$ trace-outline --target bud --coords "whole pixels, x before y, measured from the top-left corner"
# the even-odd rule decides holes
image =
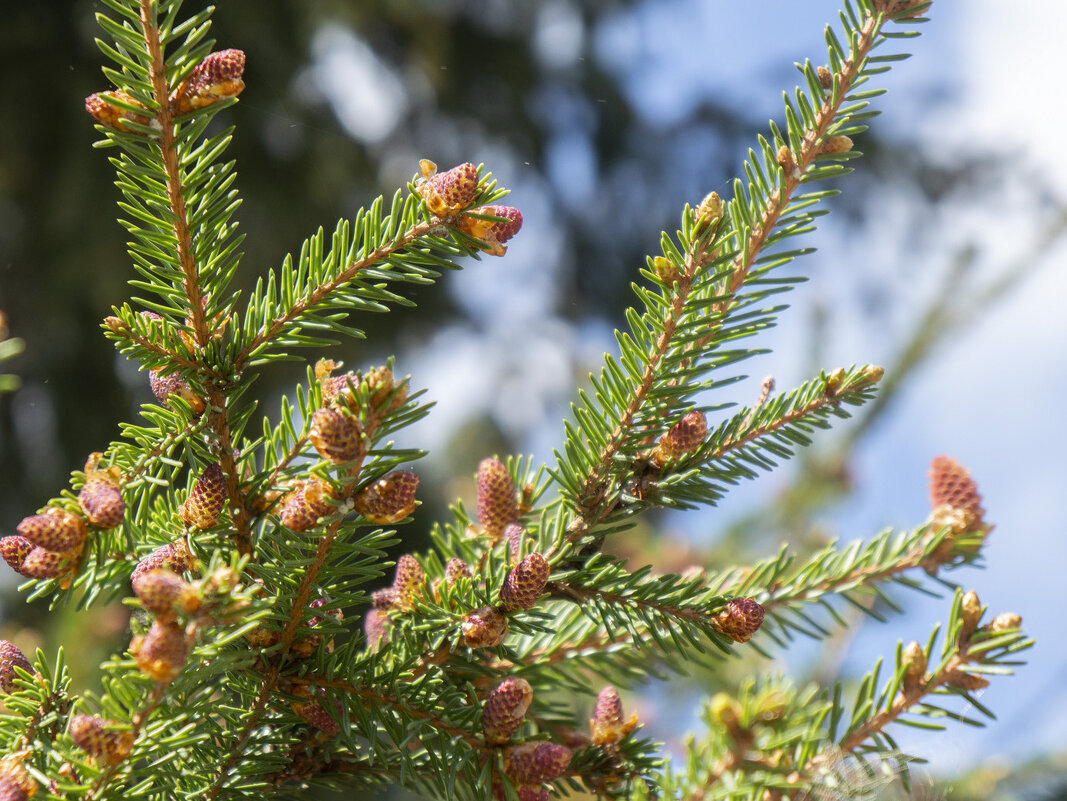
[[[521,212],[516,208],[497,205],[490,205],[477,209],[477,213],[502,218],[501,220],[486,220],[464,215],[459,218],[456,225],[458,229],[483,243],[480,247],[492,255],[503,256],[507,249],[504,245],[520,230],[523,220]]]
[[[323,638],[321,634],[312,634],[312,635],[296,641],[291,645],[290,650],[299,657],[306,657],[311,655],[319,646]],[[325,615],[333,617],[339,621],[343,619],[343,615],[340,609],[335,608],[326,611],[321,615],[315,615],[308,619],[306,624],[308,628],[313,629],[320,627],[324,620]],[[329,603],[328,599],[320,597],[307,604],[312,609],[321,609]],[[332,646],[332,639],[328,645]]]
[[[92,453],[89,458],[84,469],[86,481],[79,493],[78,499],[80,507],[91,524],[103,529],[111,529],[121,524],[125,511],[125,503],[122,497],[119,485],[121,478],[121,472],[115,465],[103,471],[96,467],[102,457],[101,453]]]
[[[313,479],[306,482],[301,482],[298,487],[286,495],[281,502],[282,507],[279,516],[282,525],[296,532],[304,532],[318,524],[319,519],[331,513],[336,508],[328,501],[333,498],[331,485],[319,479]]]
[[[166,569],[178,575],[190,568],[192,564],[192,559],[184,540],[178,540],[156,549],[141,559],[131,575],[131,582],[136,583],[141,575],[157,569]]]
[[[776,161],[786,173],[790,173],[796,168],[796,164],[794,160],[793,155],[788,145],[783,144],[778,150],[776,154]]]
[[[21,650],[14,644],[6,640],[0,640],[0,688],[5,693],[10,693],[16,689],[15,681],[16,677],[15,668],[21,668],[30,674],[34,673],[32,666]]]
[[[961,597],[961,609],[960,614],[962,625],[960,633],[960,642],[966,641],[976,629],[981,618],[983,611],[980,600],[974,591],[969,591]]]
[[[130,121],[144,125],[149,123],[149,111],[128,94],[116,89],[92,94],[85,99],[85,110],[100,124],[120,131],[133,131],[125,122]],[[109,98],[145,111],[142,115],[108,102]]]
[[[419,482],[419,477],[413,473],[404,471],[394,471],[361,491],[355,502],[355,509],[368,521],[377,524],[390,524],[398,522],[411,514],[416,507],[415,495]]]
[[[423,177],[416,182],[416,191],[423,199],[432,213],[441,217],[450,216],[470,205],[478,190],[478,170],[472,163],[463,163],[442,173],[436,173],[436,165],[424,159],[420,164]]]
[[[572,755],[570,749],[562,745],[542,741],[524,743],[506,748],[504,756],[504,771],[516,783],[534,785],[554,780],[564,773],[569,765]]]
[[[659,466],[677,458],[694,453],[703,443],[707,430],[706,415],[702,412],[693,410],[685,415],[661,437],[652,457],[653,461]]]
[[[703,235],[709,227],[722,217],[723,211],[723,202],[717,193],[713,191],[705,196],[693,214],[697,235]]]
[[[904,670],[902,685],[905,692],[910,693],[920,689],[924,683],[927,664],[927,659],[921,644],[913,641],[904,648],[901,655],[901,660]]]
[[[25,577],[35,579],[45,579],[59,577],[71,567],[71,558],[70,553],[58,553],[39,547],[34,547],[29,553],[24,560],[18,572]]]
[[[201,530],[211,529],[217,525],[227,497],[226,480],[221,467],[217,462],[207,466],[194,485],[180,509],[180,516],[185,525]]]
[[[450,586],[456,583],[459,579],[463,578],[472,579],[472,573],[468,564],[461,559],[454,557],[448,561],[445,567],[445,583]]]
[[[313,695],[306,687],[297,687],[293,694],[310,700],[291,704],[293,711],[303,720],[310,725],[329,735],[337,735],[340,731],[340,727],[334,719],[330,717],[323,703],[328,701],[325,692],[320,688],[313,688]],[[340,702],[335,699],[333,703],[339,717],[342,709]]]
[[[320,386],[320,392],[324,406],[332,404],[342,396],[346,403],[351,399],[351,391],[349,387],[349,379],[353,385],[358,385],[358,377],[353,373],[347,373],[341,376],[333,376],[331,372],[342,367],[342,363],[327,359],[320,359],[315,365],[315,374]]]
[[[324,408],[314,411],[309,438],[316,450],[322,458],[334,464],[339,464],[356,460],[365,454],[361,426],[356,418],[330,408]]]
[[[107,728],[119,725],[114,721],[88,715],[81,714],[73,717],[70,722],[69,733],[76,745],[91,756],[109,765],[116,765],[126,760],[132,750],[134,739],[133,733],[129,731],[118,731]]]
[[[544,592],[550,573],[550,566],[540,553],[534,552],[525,557],[507,576],[499,594],[502,611],[509,612],[530,609]]]
[[[496,607],[485,606],[471,612],[461,626],[461,631],[464,645],[473,648],[494,647],[500,645],[504,640],[508,632],[508,620]]]
[[[389,630],[391,626],[391,620],[388,613],[376,608],[370,608],[364,619],[364,632],[366,636],[368,650],[375,650],[388,641]]]
[[[825,66],[819,65],[816,70],[818,79],[821,86],[825,89],[830,89],[833,85],[833,73]]]
[[[821,143],[816,151],[818,155],[830,155],[850,152],[853,148],[853,141],[848,136],[840,135],[828,137]]]
[[[32,542],[22,536],[12,535],[0,539],[0,555],[9,566],[17,572],[21,572],[21,568],[27,556],[35,547]]]
[[[80,516],[65,509],[49,507],[41,514],[24,518],[17,527],[17,533],[35,545],[46,550],[60,553],[80,549],[85,541],[87,531],[84,520]]]
[[[188,381],[176,373],[162,374],[160,369],[152,369],[149,374],[150,386],[154,395],[160,403],[166,404],[171,396],[179,397],[189,405],[194,414],[200,415],[205,409],[204,400],[194,393]]]
[[[960,670],[949,672],[945,677],[945,684],[949,686],[958,688],[969,692],[986,688],[990,684],[989,680],[978,674],[971,673]]]
[[[988,630],[992,633],[997,633],[1020,628],[1022,620],[1021,616],[1015,613],[1002,613],[995,618],[989,625]]]
[[[526,532],[521,524],[513,522],[506,525],[502,532],[502,536],[508,543],[509,562],[513,562],[518,561],[522,554],[524,544],[527,539]]]
[[[929,475],[929,486],[933,520],[936,525],[951,525],[956,532],[963,533],[984,527],[983,519],[984,511],[981,506],[982,499],[975,483],[967,470],[955,460],[946,456],[938,456],[931,463]]]
[[[148,571],[142,571],[132,578],[133,591],[145,609],[159,616],[170,616],[177,609],[187,613],[195,612],[200,607],[200,600],[196,588],[168,569],[159,568]]]
[[[885,371],[883,367],[875,365],[868,365],[863,368],[862,374],[862,378],[865,383],[874,384],[880,382],[884,375]]]
[[[752,598],[730,600],[725,607],[713,616],[712,623],[717,630],[739,643],[747,642],[759,628],[764,618],[764,608]]]
[[[188,654],[188,645],[184,630],[174,620],[157,618],[153,623],[148,633],[142,638],[135,638],[129,649],[134,652],[138,666],[143,673],[158,682],[168,682],[179,676]]]
[[[605,686],[598,695],[594,705],[593,716],[590,720],[590,726],[592,743],[596,745],[610,745],[616,743],[627,736],[637,727],[638,719],[636,715],[631,716],[628,721],[624,721],[621,699],[615,688],[611,686]]]
[[[488,745],[500,745],[508,741],[522,724],[533,697],[532,687],[526,680],[519,678],[510,678],[505,680],[490,692],[485,703],[483,715],[483,731]]]
[[[243,51],[236,49],[228,49],[210,54],[202,60],[171,94],[170,101],[174,113],[180,115],[215,103],[228,98],[237,96],[246,88],[242,78],[246,58]]]
[[[655,256],[651,261],[653,269],[659,279],[666,285],[670,285],[680,280],[681,277],[677,269],[672,262],[663,256]]]
[[[498,460],[489,458],[482,461],[479,466],[477,477],[477,516],[486,533],[494,542],[500,537],[506,525],[516,521],[519,515],[517,489],[505,465]]]
[[[421,593],[425,578],[425,572],[417,560],[411,554],[404,554],[397,560],[396,573],[393,588],[396,593],[397,603],[400,608],[409,611],[413,608],[413,602]]]

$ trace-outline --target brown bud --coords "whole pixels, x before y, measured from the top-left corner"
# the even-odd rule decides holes
[[[133,130],[126,122],[130,121],[145,125],[149,124],[149,111],[128,94],[122,91],[113,90],[92,94],[85,99],[85,110],[99,123],[104,126],[123,131]],[[118,101],[128,106],[135,107],[145,113],[141,114],[121,107],[109,101]]]
[[[621,699],[615,688],[611,686],[605,686],[598,695],[594,705],[593,716],[590,720],[591,739],[594,745],[608,745],[616,743],[627,736],[637,727],[638,719],[635,715],[624,721]]]
[[[306,482],[301,482],[298,487],[283,497],[279,516],[281,524],[296,532],[304,532],[318,524],[319,519],[333,512],[335,508],[329,501],[333,498],[333,490],[329,484],[319,479],[313,479]]]
[[[204,400],[194,393],[189,383],[177,373],[162,374],[159,368],[150,371],[149,376],[151,390],[159,402],[166,404],[172,396],[180,398],[189,405],[194,414],[200,415],[205,409]]]
[[[34,673],[32,666],[21,650],[14,644],[6,640],[0,640],[0,688],[6,693],[10,693],[16,689],[15,681],[16,677],[15,668],[20,668],[29,673]]]
[[[652,457],[653,461],[660,466],[670,461],[693,453],[702,445],[707,432],[707,423],[705,413],[695,410],[686,414],[661,437]]]
[[[144,607],[155,615],[164,616],[172,615],[176,609],[189,613],[195,612],[199,607],[200,599],[195,587],[168,569],[160,568],[147,571],[142,571],[133,577],[132,584],[134,592]]]
[[[508,631],[508,619],[496,607],[484,606],[470,613],[461,626],[461,630],[464,644],[472,648],[496,647],[504,641]]]
[[[397,562],[395,578],[393,588],[396,593],[396,602],[400,608],[410,611],[413,607],[413,602],[421,594],[425,578],[425,572],[417,560],[411,554],[405,554],[400,556]]]
[[[23,519],[17,527],[17,533],[35,545],[50,551],[59,553],[80,549],[86,540],[87,530],[83,518],[65,509],[50,506],[41,514]]]
[[[187,526],[201,530],[210,529],[217,525],[227,497],[225,476],[220,465],[216,462],[207,466],[194,485],[180,509],[180,517]]]
[[[134,739],[133,732],[108,729],[120,725],[113,721],[93,716],[81,714],[73,717],[70,722],[69,733],[77,746],[96,759],[110,765],[116,765],[126,760],[132,750]]]
[[[481,219],[465,215],[460,217],[456,225],[458,229],[483,243],[479,246],[491,255],[503,256],[507,249],[504,245],[520,230],[523,220],[521,212],[511,206],[489,205],[475,210],[479,214],[502,218],[498,220]]]
[[[72,561],[70,553],[58,553],[39,547],[34,547],[24,560],[18,572],[23,576],[34,579],[45,579],[58,577],[68,571],[71,566]]]
[[[454,557],[448,561],[445,567],[445,581],[446,585],[450,585],[455,584],[460,578],[472,578],[472,573],[468,564],[461,559]]]
[[[337,464],[353,461],[362,457],[365,453],[361,426],[356,418],[330,408],[325,408],[314,411],[309,438],[316,450],[322,458],[332,463]]]
[[[506,743],[522,724],[533,697],[533,690],[528,682],[520,678],[510,678],[505,680],[490,692],[485,703],[483,715],[483,730],[486,742],[490,745],[500,745]]]
[[[228,49],[210,54],[202,60],[171,94],[170,101],[174,113],[183,114],[205,107],[225,99],[238,96],[245,87],[242,77],[246,59],[243,51],[236,49]]]
[[[790,173],[796,166],[791,149],[786,145],[782,145],[778,150],[776,154],[776,161],[786,173]]]
[[[957,670],[949,673],[945,676],[945,684],[962,689],[969,692],[986,688],[990,684],[989,680],[978,674]]]
[[[173,680],[180,673],[188,654],[188,645],[184,630],[174,621],[169,619],[159,618],[154,621],[149,631],[135,647],[131,645],[131,651],[136,651],[135,655],[138,666],[143,673],[156,681],[165,682]]]
[[[477,516],[487,535],[495,541],[500,537],[506,525],[517,520],[519,515],[516,486],[504,464],[497,459],[485,459],[480,463],[477,476]]]
[[[17,572],[21,572],[21,568],[27,555],[34,549],[35,545],[23,536],[12,535],[0,539],[0,555],[9,566]]]
[[[540,553],[534,552],[525,557],[507,576],[499,594],[502,611],[509,612],[530,609],[543,593],[550,574],[550,565]]]
[[[929,488],[933,519],[936,525],[951,525],[955,531],[962,533],[983,527],[984,510],[981,505],[982,498],[975,483],[967,470],[954,459],[946,456],[938,456],[931,463],[929,476],[930,480]]]
[[[554,780],[564,773],[569,765],[572,753],[567,747],[554,743],[537,741],[524,743],[506,748],[504,756],[504,771],[516,783],[534,785]]]
[[[324,691],[320,688],[314,688],[310,691],[304,687],[299,687],[294,690],[294,695],[310,699],[309,700],[292,704],[293,711],[303,720],[310,725],[329,735],[334,735],[340,733],[340,726],[329,714],[324,705],[329,702]],[[340,702],[334,699],[333,703],[339,718],[342,708]]]
[[[819,65],[816,70],[820,85],[825,89],[830,89],[833,85],[833,73],[825,66]]]
[[[913,640],[902,650],[901,659],[904,670],[902,685],[905,692],[913,692],[917,690],[924,684],[927,665],[927,658],[921,645]]]
[[[377,524],[390,524],[398,522],[413,513],[416,506],[415,496],[419,483],[419,477],[413,473],[404,471],[394,471],[362,490],[355,500],[355,509],[368,521]]]
[[[739,643],[747,642],[759,628],[764,618],[764,608],[752,598],[730,600],[725,607],[713,616],[712,623],[717,630]]]
[[[464,163],[442,173],[435,173],[436,167],[430,162],[424,160],[420,165],[423,171],[423,176],[416,184],[416,191],[423,199],[432,213],[440,217],[450,216],[470,205],[478,191],[478,177],[477,168],[472,163]]]

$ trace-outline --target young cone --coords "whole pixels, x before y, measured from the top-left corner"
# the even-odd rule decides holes
[[[490,745],[501,745],[507,742],[522,724],[533,697],[533,690],[528,682],[520,678],[508,678],[491,691],[485,703],[483,714],[483,730],[486,742]]]
[[[620,696],[615,688],[611,686],[605,686],[598,695],[594,705],[593,715],[590,721],[591,738],[594,745],[610,745],[616,743],[631,733],[637,727],[638,721],[636,714],[624,722],[623,710]]]
[[[143,571],[135,576],[132,581],[133,590],[145,609],[158,616],[171,616],[177,609],[189,613],[196,611],[199,605],[199,599],[195,587],[168,569],[158,568],[148,571]]]
[[[759,628],[764,618],[764,608],[752,598],[730,600],[722,610],[715,615],[712,620],[713,624],[717,630],[739,643],[747,642]]]
[[[495,459],[485,459],[480,463],[477,476],[477,516],[487,536],[496,541],[502,534],[505,527],[518,519],[519,513],[516,486],[503,463]]]
[[[413,473],[405,471],[394,471],[366,488],[356,497],[355,509],[368,521],[377,524],[390,524],[398,522],[409,516],[416,507],[415,495],[419,484],[419,477]]]
[[[562,775],[569,765],[573,753],[567,747],[554,743],[537,741],[524,743],[506,748],[504,756],[504,771],[516,783],[534,785],[551,781]]]
[[[184,524],[199,530],[210,529],[217,525],[226,500],[226,480],[220,465],[212,462],[204,471],[197,480],[180,509],[180,515]]]
[[[41,514],[25,518],[19,524],[16,530],[18,534],[40,548],[58,553],[79,549],[85,542],[87,531],[84,520],[78,515],[64,509],[49,507]]]
[[[9,566],[17,572],[21,572],[22,566],[27,556],[36,546],[24,537],[15,535],[0,538],[0,555]]]
[[[323,704],[328,701],[324,692],[321,688],[314,688],[314,697],[311,697],[306,687],[297,687],[293,694],[310,699],[303,702],[296,702],[291,705],[294,712],[303,720],[310,725],[329,735],[334,735],[340,733],[340,727],[329,714]],[[339,716],[341,711],[341,704],[335,700],[334,704]]]
[[[491,255],[504,256],[507,250],[504,244],[517,234],[523,224],[523,216],[519,210],[510,206],[490,205],[474,210],[479,214],[502,218],[501,220],[487,220],[464,215],[460,217],[457,223],[458,229],[483,243],[480,247]]]
[[[41,579],[56,578],[67,572],[71,565],[71,556],[67,553],[58,553],[40,547],[36,547],[31,550],[22,563],[18,571],[21,575],[34,579]]]
[[[156,549],[141,559],[135,568],[131,576],[131,582],[136,584],[139,576],[157,569],[165,569],[179,575],[192,567],[192,560],[184,540],[178,540]]]
[[[360,424],[356,418],[330,408],[323,408],[315,411],[312,416],[312,423],[309,434],[309,438],[316,450],[322,458],[334,464],[339,464],[352,461],[362,457],[365,452]]]
[[[946,456],[938,456],[931,463],[929,477],[930,498],[934,523],[941,526],[951,526],[958,534],[984,528],[982,498],[974,481],[967,470],[954,459]]]
[[[336,508],[328,502],[333,496],[333,491],[329,484],[319,479],[303,482],[283,498],[281,504],[280,520],[283,525],[296,532],[304,532],[318,524],[319,519],[330,514]]]
[[[478,184],[477,168],[472,163],[463,163],[442,173],[434,173],[435,167],[431,162],[424,161],[420,164],[424,175],[416,184],[416,190],[426,203],[432,213],[441,217],[450,216],[466,208],[477,194]]]
[[[15,681],[16,677],[15,668],[20,668],[31,674],[34,672],[31,664],[20,649],[9,641],[0,639],[0,688],[5,693],[9,693],[16,689]]]
[[[173,680],[181,671],[187,657],[188,647],[184,630],[174,620],[161,618],[154,621],[148,633],[142,638],[135,638],[130,649],[135,655],[138,666],[143,673],[156,681],[165,682]]]
[[[507,576],[499,594],[502,611],[509,612],[530,609],[543,593],[550,574],[550,566],[540,553],[534,552],[525,557]]]
[[[175,114],[183,114],[210,105],[230,97],[235,97],[241,93],[245,87],[242,77],[246,59],[244,52],[237,49],[228,49],[210,54],[201,61],[171,95],[170,101]]]
[[[425,579],[425,573],[419,562],[410,554],[401,555],[397,562],[395,580],[392,588],[396,593],[395,602],[398,607],[407,611],[411,611],[415,599],[420,595]]]
[[[119,484],[121,472],[116,466],[106,469],[98,469],[97,465],[103,456],[99,453],[92,453],[89,458],[84,469],[86,481],[79,493],[78,499],[80,507],[91,524],[103,529],[110,529],[121,525],[125,512],[125,505]]]
[[[684,416],[662,436],[653,454],[653,460],[657,465],[661,466],[667,462],[695,452],[703,442],[707,432],[706,416],[700,411],[691,411]]]
[[[115,721],[108,720],[93,716],[81,714],[73,717],[70,722],[69,732],[76,745],[92,757],[108,765],[116,765],[126,760],[132,749],[134,740],[132,732],[111,730],[108,728],[118,725]]]
[[[471,612],[461,626],[461,630],[464,644],[469,647],[476,648],[494,647],[500,645],[506,637],[509,627],[507,618],[496,607],[486,606]]]

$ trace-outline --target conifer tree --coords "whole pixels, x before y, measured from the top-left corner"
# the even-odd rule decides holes
[[[615,353],[577,396],[553,465],[488,453],[477,469],[477,497],[434,526],[431,549],[386,561],[397,527],[419,512],[418,450],[397,448],[393,436],[430,412],[416,378],[395,375],[390,362],[347,371],[324,353],[342,337],[362,337],[360,315],[411,302],[406,291],[432,283],[462,257],[503,256],[523,221],[485,166],[422,164],[408,186],[311,237],[243,297],[228,288],[241,263],[235,164],[223,159],[233,131],[216,127],[243,90],[244,53],[209,39],[210,9],[182,18],[179,0],[104,0],[99,43],[112,87],[86,99],[118,178],[134,295],[104,320],[104,334],[145,372],[157,401],[73,475],[72,483],[0,541],[0,552],[33,597],[84,608],[122,598],[135,607],[129,648],[106,663],[101,693],[73,687],[63,653],[26,657],[16,643],[0,642],[0,685],[9,714],[1,719],[0,798],[234,799],[297,794],[306,784],[359,788],[398,783],[433,798],[541,799],[582,791],[613,798],[780,798],[909,772],[891,731],[898,723],[936,729],[945,717],[973,723],[945,700],[960,695],[982,715],[992,716],[974,695],[1030,645],[1015,614],[987,614],[975,592],[955,587],[945,573],[980,561],[989,528],[976,483],[957,461],[941,456],[930,466],[931,515],[911,528],[805,554],[787,547],[755,565],[707,565],[698,574],[676,575],[609,556],[611,538],[651,511],[715,505],[731,486],[769,470],[876,393],[883,370],[867,365],[828,369],[795,388],[727,413],[742,362],[762,352],[747,341],[775,323],[797,278],[782,269],[807,252],[792,239],[813,229],[829,191],[811,185],[846,174],[868,120],[877,76],[905,56],[893,46],[916,35],[927,4],[909,0],[847,0],[838,28],[826,28],[826,64],[800,64],[803,86],[785,97],[784,123],[759,136],[728,199],[710,192],[648,258]],[[852,693],[763,675],[704,702],[705,734],[689,743],[686,759],[670,764],[624,699],[662,668],[721,667],[737,650],[783,648],[798,633],[820,638],[848,623],[839,611],[847,604],[879,617],[874,600],[893,610],[892,584],[923,591],[949,588],[945,623],[879,662]],[[307,379],[276,413],[263,414],[243,396],[261,367],[308,358]]]

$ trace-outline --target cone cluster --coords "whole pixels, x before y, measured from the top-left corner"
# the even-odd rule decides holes
[[[17,534],[0,539],[0,556],[19,574],[32,579],[62,578],[65,586],[72,579],[71,574],[83,551],[88,532],[85,521],[80,515],[63,508],[49,506],[44,512],[23,519],[16,528]]]
[[[454,224],[461,231],[483,243],[479,246],[491,255],[502,256],[507,252],[504,244],[520,230],[523,220],[521,212],[513,207],[498,205],[488,205],[471,211],[476,214],[500,219],[484,219],[461,213],[470,206],[478,193],[479,183],[477,168],[472,163],[464,163],[438,174],[436,165],[430,160],[420,160],[421,177],[416,181],[415,190],[423,199],[431,213],[439,217],[455,217]]]

